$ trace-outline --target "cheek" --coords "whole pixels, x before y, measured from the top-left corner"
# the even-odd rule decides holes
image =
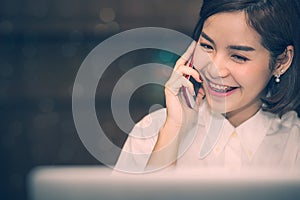
[[[196,70],[198,71],[202,71],[209,66],[213,65],[213,61],[210,54],[206,52],[202,49],[201,48],[199,43],[197,43],[197,45],[195,49],[195,51],[193,55],[193,64]]]
[[[262,91],[265,87],[269,81],[272,75],[268,65],[266,64],[262,65],[256,64],[258,65],[252,65],[241,71],[232,71],[233,75],[236,79],[243,89],[251,90],[256,93]]]

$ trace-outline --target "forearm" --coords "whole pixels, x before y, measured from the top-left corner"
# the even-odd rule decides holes
[[[173,124],[166,122],[162,128],[159,133],[157,142],[154,148],[148,163],[147,166],[149,168],[155,168],[155,169],[163,167],[169,165],[175,164],[176,162],[178,151],[180,139],[180,133],[181,127],[173,125]]]

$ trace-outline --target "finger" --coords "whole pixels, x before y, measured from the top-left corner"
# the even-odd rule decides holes
[[[183,76],[185,75],[192,76],[196,81],[201,82],[202,82],[202,77],[201,79],[200,75],[197,70],[194,69],[190,67],[183,65],[179,67],[176,71],[178,73],[183,75]]]
[[[195,96],[194,91],[194,87],[192,83],[186,78],[185,79],[184,75],[188,75],[193,77],[196,81],[201,82],[203,82],[202,81],[198,72],[194,69],[183,65],[175,71],[174,70],[170,78],[166,84],[166,88],[168,88],[174,95],[178,95],[179,91],[182,86],[187,87],[191,95]]]
[[[183,86],[187,88],[192,95],[196,95],[194,93],[194,88],[193,84],[180,73],[176,72],[172,73],[172,75],[170,79],[167,82],[165,86],[165,88],[169,91],[174,95],[178,95],[179,92],[181,87]]]
[[[174,69],[176,69],[180,66],[182,65],[186,65],[187,63],[191,58],[194,52],[194,50],[196,46],[197,43],[194,41],[192,41],[192,42],[186,51],[177,61],[175,65]]]
[[[196,100],[196,104],[199,106],[201,102],[202,102],[206,95],[204,90],[203,87],[199,87],[201,88],[198,90],[198,92]]]
[[[196,96],[194,88],[194,86],[188,79],[184,78],[183,78],[182,82],[182,86],[183,86],[188,89],[189,92],[192,96]]]
[[[194,52],[194,50],[196,46],[197,42],[193,40],[186,51],[185,52],[181,57],[184,59],[188,60],[193,54]]]
[[[182,101],[183,103],[183,105],[193,109],[194,108],[196,103],[195,100],[195,95],[196,97],[195,93],[193,96],[191,93],[188,89],[187,87],[182,87],[178,96],[181,103]]]

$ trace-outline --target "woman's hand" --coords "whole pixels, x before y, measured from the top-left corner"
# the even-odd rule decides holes
[[[172,74],[170,78],[167,82],[165,86],[165,91],[167,111],[167,116],[166,125],[171,125],[177,127],[183,131],[186,131],[194,125],[197,121],[198,113],[198,109],[201,102],[205,94],[203,88],[200,88],[197,95],[195,107],[191,108],[187,105],[186,101],[183,96],[182,87],[186,87],[187,91],[193,96],[196,96],[194,93],[194,87],[192,83],[185,77],[187,75],[192,76],[196,81],[201,82],[200,74],[194,69],[192,67],[188,66],[189,62],[192,58],[196,43],[197,42],[193,42],[186,51],[176,63]]]
[[[167,110],[167,118],[165,123],[158,134],[158,138],[147,166],[151,169],[156,169],[170,165],[175,163],[177,159],[178,149],[181,138],[180,136],[182,135],[195,125],[198,119],[198,109],[204,95],[204,90],[200,87],[197,97],[195,107],[193,108],[188,107],[182,95],[181,87],[186,87],[189,92],[193,95],[194,91],[193,85],[184,75],[189,75],[193,77],[196,81],[201,82],[199,73],[195,70],[188,66],[188,62],[191,58],[193,54],[196,43],[197,42],[193,42],[183,56],[177,61],[172,74],[170,78],[167,82],[165,86],[165,91]]]

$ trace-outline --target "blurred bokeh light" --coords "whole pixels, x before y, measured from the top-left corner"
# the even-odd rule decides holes
[[[152,26],[170,28],[191,35],[198,16],[198,11],[201,6],[201,0],[150,0],[8,0],[0,0],[0,121],[1,157],[2,163],[0,168],[1,176],[0,199],[26,199],[26,176],[33,167],[41,165],[97,165],[101,164],[87,152],[77,135],[72,116],[72,103],[71,98],[73,85],[77,71],[84,59],[93,48],[108,37],[125,30],[140,27]],[[143,63],[158,62],[172,66],[176,59],[175,55],[157,50],[150,49],[133,52],[122,56],[112,64],[102,78],[103,80],[99,85],[96,102],[97,111],[102,111],[98,121],[111,133],[111,140],[121,147],[126,136],[121,132],[113,121],[110,109],[110,96],[114,85],[119,77],[133,67]],[[145,86],[136,91],[132,99],[130,107],[133,120],[137,121],[150,110],[155,110],[159,108],[159,104],[163,104],[163,88],[156,86]]]

